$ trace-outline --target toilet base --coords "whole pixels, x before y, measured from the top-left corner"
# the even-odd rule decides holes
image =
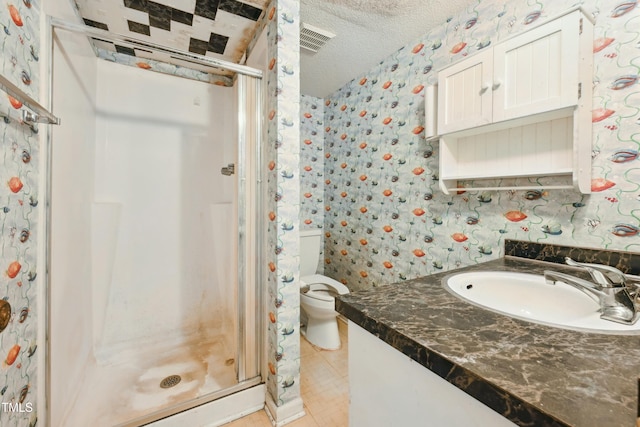
[[[307,323],[305,327],[301,328],[301,333],[309,342],[315,346],[325,350],[337,350],[341,348],[341,343],[338,326],[337,318],[333,317],[329,319],[312,319],[307,316]]]

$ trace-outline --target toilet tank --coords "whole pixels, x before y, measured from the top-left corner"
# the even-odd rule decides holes
[[[319,260],[320,252],[321,237],[322,229],[312,229],[310,230],[306,230],[300,231],[300,276],[308,276],[316,273]]]

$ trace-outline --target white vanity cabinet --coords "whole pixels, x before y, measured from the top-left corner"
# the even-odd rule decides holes
[[[556,18],[483,50],[440,71],[438,77],[438,132],[440,136],[440,186],[447,193],[458,186],[457,181],[500,178],[563,176],[570,178],[560,188],[574,187],[585,193],[590,192],[591,106],[593,24],[580,8],[576,8]],[[474,189],[500,189],[496,188],[474,187]]]
[[[349,320],[349,351],[348,360],[350,397],[349,420],[349,427],[430,426],[465,427],[473,426],[515,427],[515,424],[431,371]]]

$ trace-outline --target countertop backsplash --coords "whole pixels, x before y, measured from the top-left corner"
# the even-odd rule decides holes
[[[544,243],[527,242],[523,241],[506,239],[504,243],[504,252],[505,256],[512,256],[520,258],[526,258],[537,261],[553,262],[559,264],[565,264],[565,258],[568,257],[575,261],[596,264],[608,265],[616,268],[624,273],[636,276],[640,275],[640,253],[634,252],[614,251],[603,249],[586,248],[555,245]]]
[[[640,275],[640,253],[589,248],[563,246],[561,245],[512,240],[506,239],[504,245],[504,252],[505,256],[511,256],[541,261],[565,264],[565,258],[569,257],[578,262],[601,264],[611,266],[620,270],[624,273],[637,276]]]

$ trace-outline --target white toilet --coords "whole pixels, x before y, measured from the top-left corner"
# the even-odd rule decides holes
[[[324,349],[333,350],[339,349],[341,344],[336,316],[339,314],[335,311],[335,295],[349,294],[349,289],[341,283],[328,277],[316,273],[320,253],[321,229],[314,229],[300,232],[300,276],[301,332],[309,342],[316,346]]]

